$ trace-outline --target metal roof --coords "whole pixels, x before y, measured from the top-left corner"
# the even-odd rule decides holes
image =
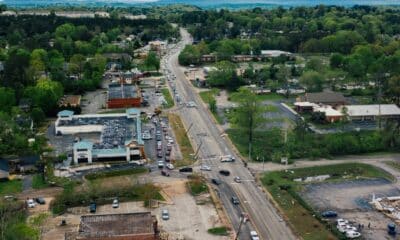
[[[121,84],[115,85],[117,84],[110,84],[108,90],[108,99],[118,99],[131,98],[135,98],[139,97],[137,92],[138,90],[136,86],[135,85]]]
[[[348,115],[353,117],[360,116],[374,116],[383,115],[381,116],[390,115],[388,116],[400,115],[400,109],[397,105],[393,104],[374,104],[372,105],[350,105],[346,106]]]
[[[93,143],[88,140],[84,140],[80,141],[74,144],[74,149],[92,149],[93,147]]]
[[[73,113],[75,112],[68,110],[62,110],[64,111],[60,111],[57,115],[59,117],[69,117],[75,114]]]

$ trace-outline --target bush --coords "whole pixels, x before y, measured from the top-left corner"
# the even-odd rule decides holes
[[[212,228],[208,229],[208,233],[215,235],[222,236],[227,236],[228,234],[228,229],[225,227],[214,227],[216,228]]]
[[[147,172],[147,169],[142,167],[139,167],[135,168],[127,169],[111,171],[92,173],[85,176],[85,178],[89,180],[95,180],[95,179],[111,177],[127,175],[139,174]]]

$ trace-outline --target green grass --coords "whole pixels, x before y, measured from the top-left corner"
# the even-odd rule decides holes
[[[268,112],[279,112],[279,108],[277,106],[273,105],[266,105],[265,107],[265,111]]]
[[[219,89],[215,88],[212,89],[208,91],[204,91],[199,93],[200,96],[204,102],[204,103],[208,104],[210,101],[215,100],[215,95],[217,95],[220,91]]]
[[[275,93],[268,93],[270,94],[258,95],[257,94],[257,98],[261,101],[275,101],[284,99],[286,98],[282,95]],[[229,97],[230,101],[237,102],[239,101],[238,97],[240,97],[234,92],[229,95]]]
[[[208,229],[208,233],[215,235],[222,236],[226,236],[228,235],[228,231],[227,227],[223,227],[225,226],[221,227],[217,227]]]
[[[120,176],[131,175],[146,173],[148,171],[147,169],[142,167],[138,167],[138,168],[127,169],[111,171],[94,173],[89,174],[85,176],[86,179],[91,180],[99,179],[104,178]]]
[[[14,194],[18,193],[22,191],[22,181],[20,180],[11,180],[4,182],[0,182],[0,195],[3,195]]]
[[[164,97],[167,103],[168,104],[165,104],[164,108],[170,108],[174,106],[174,102],[169,90],[166,88],[164,88],[161,90]]]
[[[44,188],[49,187],[49,185],[43,178],[40,174],[36,174],[33,176],[32,183],[32,188],[36,189],[40,189]]]
[[[194,151],[190,141],[186,133],[186,130],[183,124],[179,115],[173,114],[171,112],[168,116],[169,122],[175,134],[177,143],[179,144],[183,159],[179,161],[176,161],[175,164],[177,167],[189,165],[193,163],[193,159],[192,155],[194,154]]]
[[[201,176],[192,175],[192,176],[188,182],[187,185],[191,193],[195,196],[204,193],[208,192],[208,188],[203,178],[199,177]]]
[[[328,174],[333,176],[326,181],[345,181],[350,179],[383,178],[393,181],[393,176],[383,170],[370,165],[359,163],[345,163],[340,164],[307,168],[295,169],[293,171],[278,171],[265,174],[261,179],[263,184],[268,190],[288,218],[290,222],[294,227],[299,235],[306,240],[329,239],[335,239],[334,233],[330,232],[327,223],[323,223],[318,220],[319,216],[300,196],[298,192],[302,189],[303,183],[294,182],[293,179]]]

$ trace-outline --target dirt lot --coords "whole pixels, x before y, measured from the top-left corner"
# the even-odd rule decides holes
[[[387,225],[391,220],[379,212],[375,211],[369,203],[371,201],[373,193],[375,193],[376,197],[391,196],[396,196],[400,195],[400,190],[386,180],[360,180],[358,181],[351,181],[340,183],[327,183],[311,184],[305,187],[304,191],[301,193],[304,199],[316,209],[320,211],[330,210],[334,210],[338,212],[340,218],[343,218],[355,223],[354,226],[358,226],[358,224],[364,225],[364,227],[361,231],[364,239],[393,239],[388,236],[387,231]],[[371,224],[370,228],[367,227],[370,222]]]
[[[171,178],[164,178],[163,182],[159,184],[162,188],[167,199],[166,203],[160,203],[160,206],[150,211],[159,219],[159,225],[161,230],[166,232],[175,238],[183,237],[185,239],[211,240],[216,239],[221,240],[230,238],[226,237],[219,237],[208,234],[207,231],[210,228],[222,225],[219,217],[211,201],[207,195],[200,196],[195,198],[188,193],[185,185],[186,180],[179,180]],[[44,232],[43,240],[62,239],[66,231],[77,231],[79,224],[79,219],[81,215],[88,214],[88,207],[78,207],[69,209],[68,213],[61,216],[50,218],[47,220]],[[120,204],[119,208],[114,209],[109,205],[98,206],[97,214],[120,213],[146,211],[150,210],[145,208],[142,202],[125,202]],[[170,218],[167,222],[161,219],[161,209],[168,209],[170,214]],[[67,226],[58,226],[64,218],[67,220]]]

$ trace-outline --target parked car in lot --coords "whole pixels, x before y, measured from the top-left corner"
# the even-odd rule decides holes
[[[172,145],[173,144],[169,143],[167,145],[167,150],[171,151],[172,149]]]
[[[35,206],[36,205],[34,200],[32,199],[28,199],[27,202],[27,206],[30,208],[34,208]]]
[[[351,239],[358,238],[361,236],[361,233],[360,233],[356,231],[347,231],[346,233],[346,237]]]
[[[250,234],[251,240],[259,240],[259,237],[257,232],[255,231],[250,231]]]
[[[158,161],[158,166],[159,168],[163,168],[164,166],[164,162],[162,161]]]
[[[230,172],[227,170],[220,170],[219,172],[221,175],[228,176],[230,175]]]
[[[231,197],[231,202],[236,205],[238,205],[240,203],[238,198],[234,196]]]
[[[325,218],[332,218],[337,217],[337,212],[333,211],[325,211],[321,213],[321,216]]]
[[[161,175],[169,177],[170,175],[168,171],[162,170],[161,171]]]
[[[211,181],[212,183],[216,185],[220,185],[222,182],[218,179],[213,178]]]
[[[37,203],[42,205],[46,204],[46,202],[44,198],[42,197],[38,197],[35,199]]]
[[[193,168],[189,167],[186,167],[179,169],[179,172],[193,172]]]
[[[91,203],[89,206],[89,212],[91,213],[95,213],[97,209],[97,207],[96,203]]]
[[[114,199],[112,205],[113,208],[118,208],[119,206],[119,200],[118,199]]]
[[[171,154],[171,150],[169,150],[167,149],[165,153],[166,156],[170,156]]]
[[[200,170],[205,171],[211,171],[211,167],[207,165],[201,165]]]
[[[169,220],[170,216],[169,215],[169,211],[167,209],[163,209],[165,210],[162,210],[162,214],[160,215],[162,215],[162,219],[165,220]]]
[[[170,169],[168,170],[173,170],[174,168],[173,164],[169,163],[167,165],[166,163],[166,168]]]

